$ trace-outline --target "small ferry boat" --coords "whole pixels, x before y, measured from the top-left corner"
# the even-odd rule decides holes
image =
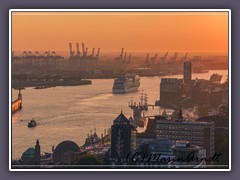
[[[29,121],[31,122],[28,123],[28,127],[31,128],[32,127],[36,127],[37,124],[35,120],[33,119]]]

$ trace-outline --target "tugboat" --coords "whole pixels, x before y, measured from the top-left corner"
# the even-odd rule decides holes
[[[28,123],[28,128],[36,127],[37,124],[35,120],[33,119],[29,121],[31,122]]]

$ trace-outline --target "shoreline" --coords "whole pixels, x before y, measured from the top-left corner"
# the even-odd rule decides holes
[[[92,81],[90,80],[81,80],[79,81],[35,81],[37,82],[29,81],[21,81],[21,89],[23,89],[28,87],[43,87],[47,88],[59,86],[72,86],[87,85],[91,85],[92,83]],[[19,87],[19,82],[16,81],[18,80],[16,80],[12,82],[12,88],[14,89],[18,89]],[[38,88],[40,89],[42,88]]]

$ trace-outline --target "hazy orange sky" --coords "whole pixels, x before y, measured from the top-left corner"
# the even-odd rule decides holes
[[[108,52],[118,52],[123,46],[127,51],[136,52],[168,51],[191,52],[204,52],[223,53],[228,52],[228,12],[136,12],[12,12],[12,42],[13,50],[18,51],[22,51],[26,50],[31,51],[43,51],[47,50],[64,51],[68,51],[68,46],[69,42],[74,43],[74,50],[76,41],[80,43],[84,42],[89,49],[101,47],[101,51]]]

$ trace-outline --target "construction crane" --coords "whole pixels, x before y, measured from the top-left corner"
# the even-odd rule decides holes
[[[127,62],[126,61],[126,58],[127,54],[125,51],[124,56],[123,63]]]
[[[99,59],[100,52],[100,48],[99,47],[96,55],[96,58]]]
[[[119,56],[114,59],[116,60],[122,60],[123,58],[124,49],[123,47]]]
[[[128,59],[128,62],[130,65],[131,61],[131,54],[130,52]]]
[[[187,51],[185,55],[182,59],[182,61],[186,61],[187,59],[188,53]]]
[[[94,56],[95,48],[93,48],[92,51],[91,57],[93,57]]]
[[[165,53],[163,57],[161,59],[162,63],[165,63],[168,55],[168,51],[167,53]]]
[[[49,51],[45,51],[45,57],[48,57],[49,55]]]
[[[158,53],[157,53],[152,57],[151,58],[151,62],[155,61],[157,59],[158,55]]]
[[[84,58],[87,54],[86,50],[87,51],[86,49],[85,51],[85,46],[83,42],[82,45],[82,53]]]
[[[124,49],[123,47],[120,55],[120,59],[122,59],[124,51]]]
[[[76,43],[77,55],[77,57],[81,57],[80,56],[79,43]]]
[[[178,52],[175,52],[173,56],[171,58],[172,62],[175,62],[177,58],[178,54]]]
[[[70,56],[71,59],[74,55],[74,53],[72,49],[72,43],[69,43]],[[45,53],[46,55],[46,52]]]
[[[148,67],[149,65],[149,53],[147,53],[147,57],[145,63]]]

